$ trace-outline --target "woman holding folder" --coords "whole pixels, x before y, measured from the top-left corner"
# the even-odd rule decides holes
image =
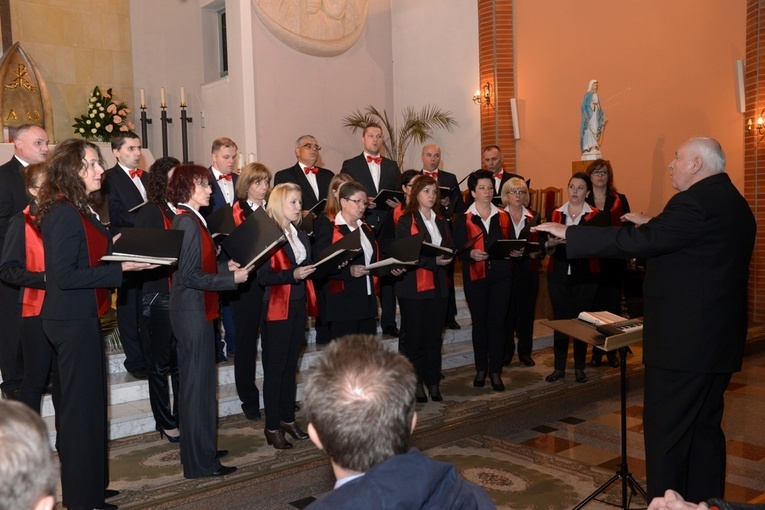
[[[254,277],[240,285],[236,292],[230,293],[229,300],[233,313],[237,354],[234,358],[236,388],[244,415],[251,420],[261,419],[259,391],[255,383],[258,336],[261,323],[264,291],[263,287]],[[233,207],[234,223],[238,226],[242,223],[257,209],[266,207],[266,198],[270,189],[271,177],[269,169],[261,163],[254,162],[246,165],[239,176],[235,189],[238,200]]]
[[[131,262],[104,264],[99,259],[111,252],[111,237],[91,207],[93,197],[101,188],[104,165],[98,146],[84,140],[70,139],[59,143],[46,162],[46,174],[38,196],[39,207],[36,218],[41,230],[46,278],[46,293],[40,315],[44,332],[57,352],[61,400],[58,409],[58,450],[60,459],[64,506],[74,509],[97,508],[117,508],[105,503],[105,490],[108,484],[106,363],[100,318],[111,308],[109,290],[122,285],[123,272],[151,268],[150,264]]]
[[[599,263],[598,259],[568,259],[566,253],[566,245],[564,240],[541,233],[540,240],[551,257],[548,263],[548,288],[555,320],[576,318],[581,311],[590,311],[597,291],[598,283]],[[591,179],[586,173],[577,172],[570,178],[567,189],[568,201],[553,211],[551,221],[567,225],[580,225],[595,217],[600,211],[585,202],[591,191]],[[554,336],[554,371],[546,377],[546,381],[553,382],[565,378],[566,359],[569,345],[569,336],[555,331]],[[579,384],[587,381],[584,369],[586,358],[587,344],[574,338],[574,357],[575,379]]]
[[[180,380],[180,408],[181,456],[185,478],[226,475],[237,471],[235,467],[222,466],[216,448],[216,427],[217,405],[215,394],[217,375],[215,367],[215,340],[212,321],[218,316],[218,291],[235,289],[238,284],[247,280],[250,270],[239,268],[235,261],[217,263],[215,245],[204,219],[199,212],[200,208],[209,205],[210,196],[209,169],[196,165],[181,165],[176,168],[167,190],[168,201],[176,205],[177,213],[171,228],[184,232],[184,236],[177,269],[173,275],[169,309],[172,329],[177,339]]]
[[[300,350],[305,340],[306,306],[308,301],[315,308],[315,297],[311,282],[305,282],[306,278],[316,270],[311,264],[311,246],[307,234],[294,226],[302,219],[302,193],[299,185],[292,183],[281,183],[272,190],[266,211],[283,231],[288,242],[257,270],[257,281],[266,288],[264,300],[266,304],[262,340],[264,380],[263,386],[266,423],[264,432],[268,444],[277,449],[287,449],[293,446],[285,437],[285,432],[300,441],[309,437],[295,420],[296,374]]]
[[[329,275],[327,307],[327,318],[329,322],[331,339],[350,334],[375,334],[376,330],[377,301],[375,291],[375,282],[364,266],[378,260],[378,249],[374,234],[362,220],[366,210],[367,196],[365,187],[358,182],[347,182],[338,188],[338,199],[340,210],[334,218],[324,215],[316,219],[314,227],[316,253],[322,253],[327,247],[360,228],[360,241],[362,254],[343,268]]]
[[[512,272],[511,298],[506,320],[506,341],[504,351],[504,366],[509,365],[515,352],[515,337],[517,332],[518,342],[517,349],[519,360],[524,366],[534,366],[536,362],[531,358],[535,307],[538,286],[540,261],[544,258],[544,252],[539,248],[538,234],[530,232],[530,227],[540,224],[540,214],[528,208],[529,194],[527,185],[523,179],[515,177],[506,181],[501,190],[502,202],[512,221],[511,239],[525,239],[530,242],[525,248],[511,252]]]
[[[443,400],[439,387],[441,368],[441,344],[449,292],[445,267],[452,262],[452,257],[447,255],[420,255],[418,270],[406,272],[395,288],[401,310],[402,331],[406,331],[407,345],[405,354],[414,366],[417,376],[415,396],[418,403],[428,402],[423,387],[423,382],[427,387],[432,401],[437,402]],[[432,177],[422,176],[414,181],[404,214],[398,220],[396,231],[396,240],[423,233],[425,242],[442,247],[452,248],[451,238],[447,221],[436,213],[440,201],[438,184]]]
[[[477,238],[471,249],[462,252],[464,289],[472,320],[472,339],[475,358],[476,374],[473,383],[474,387],[484,387],[487,371],[494,391],[505,391],[501,377],[505,340],[505,321],[511,294],[512,276],[511,261],[503,259],[491,259],[488,250],[499,239],[511,239],[511,222],[509,214],[492,204],[494,181],[493,174],[487,170],[477,170],[468,177],[467,184],[474,201],[464,214],[454,215],[454,246],[462,246],[470,240]]]
[[[171,268],[163,266],[145,272],[142,293],[143,312],[149,329],[150,340],[149,389],[150,403],[157,430],[172,443],[180,442],[180,432],[178,428],[178,413],[179,385],[177,347],[170,323],[169,312]],[[155,161],[150,168],[146,187],[148,202],[139,209],[135,223],[135,227],[171,229],[175,214],[175,207],[168,202],[166,194],[168,181],[174,170],[180,163],[176,158],[164,157]],[[173,394],[173,406],[170,405],[170,387],[168,377],[172,386]]]

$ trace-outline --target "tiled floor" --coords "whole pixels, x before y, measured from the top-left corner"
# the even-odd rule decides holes
[[[728,464],[727,469],[726,498],[733,501],[765,504],[765,352],[748,356],[745,360],[743,371],[734,375],[726,395],[726,408],[723,425],[727,440]],[[505,439],[590,465],[602,467],[616,471],[620,463],[620,413],[619,398],[614,398],[585,405],[569,416],[550,416],[549,420],[532,428],[512,434]],[[629,471],[643,484],[645,473],[642,422],[642,391],[635,391],[628,394],[627,411],[627,446]]]

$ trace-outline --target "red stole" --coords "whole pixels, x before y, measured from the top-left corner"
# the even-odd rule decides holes
[[[266,320],[271,321],[282,320],[286,320],[288,317],[291,288],[291,284],[278,285],[271,286]],[[305,285],[307,314],[311,316],[318,316],[318,305],[313,280],[304,280]],[[291,269],[291,263],[285,249],[281,248],[270,260],[271,270],[274,273]]]
[[[596,273],[600,272],[599,259],[590,257],[589,260],[589,271],[592,273]],[[591,207],[592,210],[581,219],[579,225],[582,225],[600,213],[598,209]],[[555,209],[552,214],[551,222],[559,223],[565,225],[562,212]],[[548,273],[552,273],[553,260],[552,257],[548,263]]]
[[[611,225],[618,226],[622,224],[621,217],[624,213],[623,212],[623,206],[620,198],[616,193],[613,195],[615,199],[614,203],[610,209],[609,213],[611,217]]]
[[[44,272],[45,268],[43,247],[41,233],[34,223],[34,217],[30,213],[30,206],[27,206],[23,211],[25,223],[25,257],[26,269],[31,272]],[[45,294],[45,289],[31,288],[24,287],[22,293],[22,317],[32,317],[40,314]]]
[[[474,214],[469,212],[466,215],[466,227],[469,240],[481,235],[474,245],[474,249],[485,251],[485,237],[483,229],[473,221]],[[470,261],[470,276],[472,281],[486,278],[486,261]],[[502,239],[510,239],[510,225],[511,221],[508,213],[502,210],[498,210],[499,221],[501,230]],[[478,217],[480,221],[480,216],[476,216]]]
[[[434,278],[433,272],[427,269],[422,268],[418,268],[415,273],[416,274],[417,290],[419,292],[423,292],[433,290],[435,289]],[[420,233],[419,227],[418,227],[415,214],[411,214],[412,221],[410,230],[410,234],[414,236]],[[397,221],[394,213],[394,221]]]
[[[233,212],[233,218],[236,226],[238,226],[246,220],[244,211],[239,201],[237,201],[232,208]]]
[[[187,214],[193,217],[200,229],[202,262],[201,263],[202,270],[211,274],[217,274],[218,272],[216,253],[214,242],[208,230],[199,220],[195,214],[179,208],[177,213]],[[204,307],[206,320],[210,321],[218,317],[218,293],[214,291],[204,291]]]
[[[344,281],[331,279],[330,278],[328,287],[330,295],[344,291]],[[341,226],[335,224],[333,230],[332,243],[334,243],[345,237],[341,230]],[[380,289],[379,278],[373,275],[373,285],[375,294],[379,295]],[[369,228],[364,224],[363,224],[357,228],[363,229],[360,235],[365,235],[364,227]],[[379,248],[374,251],[376,251],[377,257],[371,262],[375,262],[379,261]],[[376,244],[376,240],[372,241],[377,245]]]
[[[404,204],[402,203],[393,209],[393,222],[394,228],[397,227],[399,220],[404,213]]]
[[[100,266],[103,264],[99,259],[108,253],[109,241],[108,237],[89,220],[81,211],[77,210],[80,215],[83,224],[88,252],[89,264],[91,268]],[[111,307],[110,295],[108,289],[104,288],[94,288],[99,318],[107,313]]]

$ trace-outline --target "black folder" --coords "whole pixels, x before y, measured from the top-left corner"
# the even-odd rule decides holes
[[[362,250],[360,241],[361,229],[358,228],[326,248],[319,254],[319,259],[314,265],[317,270],[308,277],[311,279],[321,279],[337,271],[338,266],[347,261],[351,261],[362,254]]]
[[[227,235],[234,231],[236,227],[233,216],[232,206],[225,204],[205,218],[208,228],[214,237],[222,235]]]
[[[425,233],[420,233],[396,240],[391,243],[388,249],[390,257],[364,267],[372,274],[378,276],[385,276],[391,273],[392,270],[405,268],[410,269],[416,268],[419,264],[419,257]]]
[[[246,220],[237,227],[221,242],[221,246],[231,260],[238,262],[243,268],[258,267],[268,260],[287,242],[286,235],[264,210],[261,206],[248,216]]]
[[[483,234],[483,232],[470,239],[461,246],[457,248],[454,252],[454,256],[457,256],[468,250],[472,249],[472,248],[475,243]]]
[[[327,199],[322,199],[310,209],[309,208],[309,212],[314,214],[316,215],[324,210],[324,209],[326,205]]]
[[[452,258],[454,255],[454,251],[450,248],[437,245],[423,241],[421,249],[421,256],[427,256],[432,257],[443,256],[446,258]]]
[[[489,259],[506,259],[510,258],[510,252],[517,250],[524,250],[528,244],[526,239],[514,240],[499,239],[493,243],[491,247],[487,250],[489,254]]]
[[[402,191],[391,190],[387,189],[382,189],[378,194],[372,201],[375,203],[375,209],[381,211],[390,210],[391,208],[386,201],[390,199],[395,199],[403,203],[405,199]]]
[[[169,230],[162,228],[148,228],[126,227],[121,230],[121,235],[114,244],[113,253],[102,257],[102,261],[124,262],[129,261],[165,265],[172,265],[177,263],[183,240],[183,231]]]

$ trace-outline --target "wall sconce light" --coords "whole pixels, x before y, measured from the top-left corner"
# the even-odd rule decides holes
[[[746,133],[751,134],[755,136],[759,136],[761,141],[765,136],[765,108],[763,108],[755,122],[751,119],[748,120],[746,126]]]
[[[482,88],[482,90],[477,90],[473,96],[472,99],[475,104],[482,104],[491,105],[491,83],[487,82]]]

